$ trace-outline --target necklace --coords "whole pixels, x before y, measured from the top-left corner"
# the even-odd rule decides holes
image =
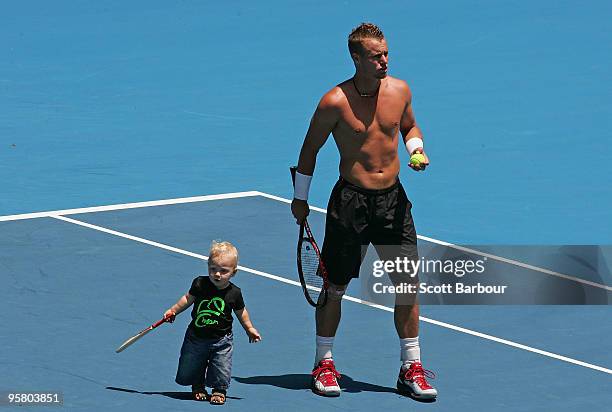
[[[378,85],[377,89],[372,93],[362,93],[357,87],[353,76],[352,81],[353,85],[355,89],[360,96],[360,97],[364,97],[369,98],[374,97],[378,94],[380,87],[380,82]]]

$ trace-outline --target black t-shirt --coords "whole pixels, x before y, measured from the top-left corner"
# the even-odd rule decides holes
[[[218,289],[210,280],[208,276],[199,276],[193,280],[189,294],[195,297],[191,315],[192,320],[189,326],[198,337],[207,338],[220,338],[231,332],[233,319],[232,314],[232,310],[242,310],[245,306],[240,288],[230,282],[229,286],[224,289]]]

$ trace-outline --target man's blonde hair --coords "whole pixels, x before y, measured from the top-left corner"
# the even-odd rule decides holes
[[[236,247],[231,243],[227,241],[216,241],[216,240],[211,243],[211,247],[209,253],[209,261],[214,260],[220,256],[230,256],[234,258],[237,266],[238,264],[238,252]]]
[[[384,39],[384,35],[381,29],[376,25],[372,23],[362,23],[353,29],[350,34],[348,38],[348,45],[349,51],[351,55],[355,53],[361,55],[363,51],[362,42],[363,40],[368,38],[373,39],[380,40]]]

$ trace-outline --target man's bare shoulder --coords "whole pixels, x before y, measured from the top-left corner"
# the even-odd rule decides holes
[[[406,81],[401,79],[388,76],[387,79],[387,83],[388,87],[397,92],[409,97],[411,94],[411,92],[407,82]]]
[[[345,103],[347,99],[343,87],[346,82],[344,82],[335,86],[323,95],[319,103],[319,107],[325,109],[339,108]]]

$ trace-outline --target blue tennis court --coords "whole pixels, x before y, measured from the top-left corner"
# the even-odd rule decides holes
[[[155,321],[188,289],[193,277],[206,272],[206,254],[213,239],[231,240],[240,251],[240,270],[235,278],[263,341],[252,345],[237,324],[232,382],[225,408],[232,410],[392,410],[609,410],[612,368],[610,306],[612,288],[609,211],[612,199],[607,138],[612,127],[611,58],[607,49],[612,40],[609,2],[488,2],[465,0],[432,4],[392,1],[375,6],[370,2],[268,2],[264,4],[150,1],[89,3],[27,1],[6,5],[0,29],[0,175],[3,190],[0,199],[0,297],[4,305],[4,326],[0,331],[0,392],[62,392],[65,410],[194,410],[213,406],[191,401],[189,389],[174,383],[179,351],[190,314],[184,312],[173,325],[164,324],[124,352],[115,354],[118,344]],[[459,247],[481,250],[506,261],[505,276],[519,264],[538,266],[534,276],[581,287],[574,304],[455,304],[451,301],[422,305],[420,337],[425,367],[436,372],[437,402],[424,404],[394,393],[399,353],[391,308],[364,299],[363,284],[355,280],[348,290],[334,352],[344,393],[338,399],[315,397],[308,388],[314,351],[314,315],[299,286],[295,262],[296,225],[287,202],[292,195],[288,166],[295,163],[309,120],[320,96],[335,84],[351,76],[353,69],[345,44],[349,30],[362,21],[377,22],[390,42],[390,74],[407,80],[414,94],[415,114],[427,140],[431,168],[419,175],[402,166],[401,178],[411,198],[422,251],[457,251]],[[320,153],[311,191],[311,223],[317,237],[322,240],[327,198],[337,177],[338,153],[331,140]],[[582,247],[585,254],[548,267],[539,255],[532,260],[500,252],[504,245]]]
[[[312,310],[304,301],[295,270],[294,251],[295,225],[285,202],[254,191],[234,194],[7,217],[2,222],[2,260],[8,286],[2,296],[11,311],[10,323],[20,327],[3,331],[4,352],[1,361],[6,371],[4,385],[15,388],[60,388],[64,393],[66,406],[77,410],[98,408],[167,410],[179,407],[175,402],[189,399],[189,392],[173,383],[178,353],[189,316],[183,313],[173,325],[165,325],[119,355],[112,350],[126,338],[154,321],[188,286],[195,275],[205,273],[205,254],[212,239],[232,238],[241,252],[241,270],[235,281],[243,289],[251,315],[265,341],[249,346],[247,337],[237,330],[235,364],[228,408],[261,410],[295,408],[332,407],[352,409],[399,408],[404,406],[461,410],[503,407],[511,409],[589,407],[598,408],[609,386],[611,354],[601,349],[601,339],[609,333],[609,306],[425,306],[422,328],[425,356],[435,367],[441,398],[434,404],[421,405],[394,393],[394,373],[397,361],[397,344],[390,310],[360,301],[357,281],[351,285],[336,346],[337,362],[342,365],[344,394],[340,399],[321,399],[310,393],[308,369],[312,361]],[[589,387],[590,391],[567,398],[567,381],[560,376],[568,376]],[[459,382],[470,375],[470,385],[486,389],[486,395],[476,397]],[[313,228],[320,233],[325,219],[322,213],[312,212]],[[180,408],[202,407],[194,402],[182,402]]]

